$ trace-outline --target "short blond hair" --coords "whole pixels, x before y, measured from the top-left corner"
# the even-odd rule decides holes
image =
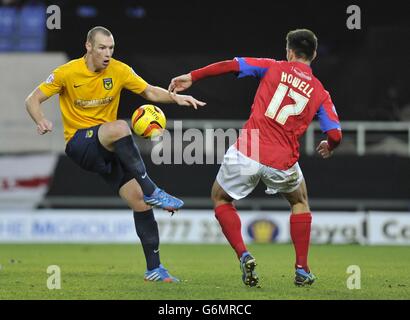
[[[95,40],[95,36],[97,33],[101,33],[106,36],[112,36],[112,33],[106,28],[101,26],[97,26],[88,31],[87,36],[87,42],[89,42],[93,45]]]

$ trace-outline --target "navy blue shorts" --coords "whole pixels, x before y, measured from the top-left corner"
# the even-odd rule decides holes
[[[75,163],[85,170],[97,173],[116,191],[120,189],[122,185],[133,179],[133,175],[122,167],[118,157],[115,153],[109,151],[102,146],[98,138],[98,130],[100,125],[88,128],[77,130],[74,136],[69,141],[66,146],[65,153]]]

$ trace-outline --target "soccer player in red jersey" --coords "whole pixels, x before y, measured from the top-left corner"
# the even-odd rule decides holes
[[[239,78],[250,76],[257,77],[260,81],[251,109],[251,113],[236,143],[229,148],[225,155],[212,189],[212,197],[216,217],[220,224],[224,234],[236,253],[240,262],[243,283],[249,286],[256,286],[259,280],[255,271],[256,260],[247,250],[241,234],[241,222],[232,201],[244,198],[256,187],[261,179],[267,187],[266,194],[280,193],[286,198],[291,207],[290,224],[290,233],[296,255],[294,284],[299,285],[313,284],[315,277],[308,267],[308,253],[312,218],[309,206],[305,181],[298,163],[299,153],[299,140],[315,116],[319,119],[321,130],[327,134],[327,139],[320,142],[317,148],[318,153],[325,159],[330,157],[342,138],[340,123],[329,93],[313,74],[310,65],[316,56],[317,38],[312,31],[305,29],[298,29],[288,32],[286,39],[287,62],[263,58],[237,58],[212,64],[172,79],[169,88],[169,92],[176,93],[184,90],[201,79],[231,72],[236,73]]]

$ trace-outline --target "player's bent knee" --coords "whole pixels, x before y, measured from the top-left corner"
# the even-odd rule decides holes
[[[215,185],[217,184],[215,182],[211,190],[211,198],[214,203],[218,202],[218,201],[222,200],[220,189],[219,185]]]
[[[211,198],[213,202],[215,207],[219,205],[232,202],[233,200],[222,188],[219,184],[215,181],[211,191]]]
[[[104,132],[107,137],[111,140],[115,140],[114,141],[131,134],[131,130],[130,129],[127,122],[123,120],[118,120],[110,123],[104,124]]]
[[[121,137],[126,136],[131,134],[131,131],[128,124],[125,120],[118,120],[114,122],[113,121],[113,126],[114,134],[117,136]]]

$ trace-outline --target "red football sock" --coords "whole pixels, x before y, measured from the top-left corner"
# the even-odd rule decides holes
[[[223,232],[225,236],[236,253],[239,259],[243,253],[247,250],[242,237],[241,228],[241,221],[236,209],[233,204],[226,204],[220,205],[214,209],[215,211],[215,216],[221,226]]]
[[[295,267],[303,268],[305,271],[309,272],[309,269],[307,261],[308,257],[309,244],[310,240],[311,224],[312,217],[310,212],[299,214],[291,214],[290,219],[290,232],[291,236],[295,249],[296,256],[296,260]]]

